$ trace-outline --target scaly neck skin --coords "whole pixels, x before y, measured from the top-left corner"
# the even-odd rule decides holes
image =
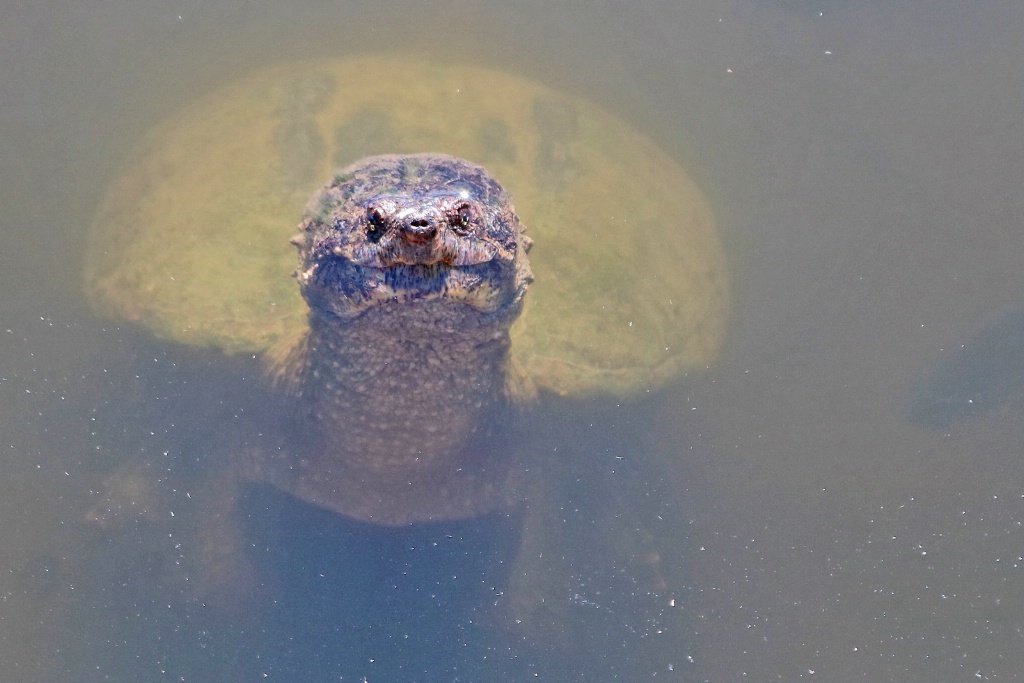
[[[313,317],[308,342],[308,397],[324,442],[322,456],[342,459],[344,466],[383,474],[458,466],[475,433],[488,422],[488,413],[505,400],[505,368],[510,341],[505,325],[482,325],[480,315],[463,306],[453,318],[452,303],[384,305],[351,322],[343,323]]]

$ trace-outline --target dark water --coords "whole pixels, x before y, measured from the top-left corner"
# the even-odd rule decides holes
[[[1024,294],[1024,120],[1024,7],[1016,2],[739,1],[625,5],[593,2],[586,10],[466,1],[439,5],[192,3],[5,4],[0,9],[0,240],[0,671],[4,680],[362,680],[638,680],[1013,681],[1023,679],[1024,567],[1024,436],[1020,307]],[[260,65],[315,52],[334,55],[393,49],[451,54],[508,69],[591,98],[645,130],[692,171],[719,209],[735,293],[728,349],[715,366],[639,403],[559,407],[535,426],[534,446],[590,454],[595,467],[559,473],[576,525],[561,538],[578,562],[565,608],[582,628],[560,634],[577,648],[523,641],[492,621],[517,536],[502,519],[383,536],[256,491],[247,498],[252,552],[269,598],[235,618],[177,598],[189,570],[189,485],[227,425],[246,419],[254,367],[168,347],[91,316],[79,293],[80,247],[103,186],[138,136],[178,103]],[[140,456],[179,484],[165,492],[169,516],[109,536],[80,522],[115,464]],[[626,538],[644,520],[638,554],[655,545],[676,605],[645,603],[643,563],[614,574],[596,556],[606,528]]]
[[[965,336],[945,361],[932,373],[927,376],[915,392],[907,410],[907,418],[924,427],[948,429],[959,422],[997,412],[1011,412],[1018,408],[1019,399],[1024,396],[1024,309],[1017,309],[998,313],[995,320],[970,336]]]

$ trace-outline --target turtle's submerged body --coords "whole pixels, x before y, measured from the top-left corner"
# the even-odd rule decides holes
[[[313,200],[293,242],[299,247],[300,265],[295,274],[309,309],[309,327],[269,361],[275,384],[300,400],[313,438],[296,454],[284,449],[274,459],[258,453],[251,477],[268,480],[303,499],[365,521],[388,524],[473,517],[513,500],[516,479],[494,438],[508,407],[509,330],[521,312],[531,275],[526,254],[527,238],[504,190],[481,166],[446,155],[374,156],[341,171]]]

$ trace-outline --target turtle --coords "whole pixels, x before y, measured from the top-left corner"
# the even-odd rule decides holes
[[[264,69],[191,102],[150,131],[125,163],[98,207],[86,248],[83,287],[95,311],[179,345],[261,357],[268,390],[286,406],[288,429],[272,449],[236,449],[215,488],[225,519],[234,497],[225,481],[265,483],[349,518],[386,526],[472,518],[517,506],[543,483],[543,457],[518,451],[507,415],[526,415],[551,401],[609,397],[623,400],[653,393],[686,372],[711,365],[723,345],[729,314],[728,269],[710,201],[678,163],[640,132],[587,100],[495,68],[395,56],[372,55],[292,63]],[[543,505],[532,505],[530,528],[541,529]],[[538,536],[524,531],[523,547],[536,547]],[[217,536],[221,555],[237,545]]]

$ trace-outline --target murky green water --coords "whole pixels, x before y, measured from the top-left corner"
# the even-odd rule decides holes
[[[1024,10],[1017,2],[697,2],[686,6],[594,4],[585,10],[463,1],[431,7],[235,3],[3,6],[0,89],[0,448],[0,677],[9,681],[223,680],[518,680],[536,673],[549,680],[1013,681],[1024,668],[1020,623],[1024,623],[1024,403],[1019,352],[1022,246]],[[81,243],[105,184],[143,131],[180,103],[263,64],[315,54],[338,55],[390,49],[449,55],[507,69],[590,98],[647,132],[693,172],[719,210],[734,286],[733,320],[725,354],[716,365],[641,403],[561,406],[538,420],[531,447],[590,454],[595,468],[560,473],[582,533],[566,535],[579,560],[577,588],[561,608],[579,616],[575,653],[524,643],[495,624],[489,609],[515,541],[494,521],[382,537],[257,490],[246,500],[252,543],[270,599],[233,616],[179,598],[192,530],[187,484],[163,493],[176,517],[108,534],[81,521],[109,471],[126,459],[142,457],[186,483],[225,428],[252,413],[253,366],[183,351],[91,316],[79,291]],[[586,551],[589,533],[628,531],[616,508],[642,517],[654,543],[675,605],[647,605],[643,572],[610,573]],[[986,402],[985,410],[955,408],[966,401]]]

